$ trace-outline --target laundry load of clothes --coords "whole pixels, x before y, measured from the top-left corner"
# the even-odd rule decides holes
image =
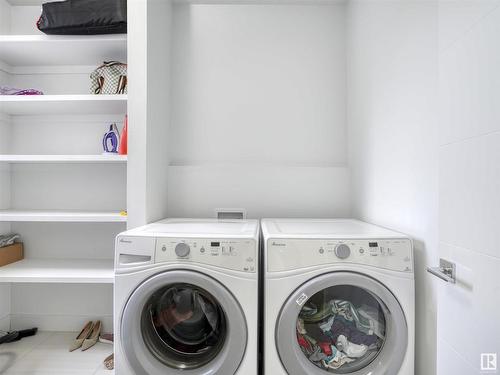
[[[382,312],[377,308],[363,304],[357,307],[349,301],[340,299],[333,299],[319,306],[310,301],[303,306],[297,321],[297,340],[302,351],[310,361],[322,369],[332,372],[344,366],[364,359],[379,352],[385,338],[385,322]]]

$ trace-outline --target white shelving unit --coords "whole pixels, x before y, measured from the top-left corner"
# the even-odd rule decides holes
[[[119,213],[121,212],[104,212],[57,210],[53,211],[39,210],[0,210],[0,221],[7,222],[52,222],[93,223],[105,223],[126,222],[128,217]]]
[[[127,108],[127,95],[92,95],[51,95],[29,96],[0,96],[0,112],[10,115],[41,115],[54,114],[58,115],[69,114],[73,115],[80,114],[122,114],[126,112]]]
[[[102,155],[0,155],[0,162],[7,162],[11,164],[19,164],[48,163],[65,163],[63,164],[72,163],[127,163],[127,155],[122,155],[104,154]]]
[[[32,88],[44,91],[42,96],[0,96],[0,233],[19,233],[24,244],[25,258],[21,261],[0,268],[0,301],[10,301],[0,304],[0,328],[23,329],[24,316],[30,316],[30,325],[38,326],[41,331],[66,330],[78,330],[83,321],[99,318],[103,320],[106,332],[112,331],[112,291],[114,280],[114,240],[116,235],[127,228],[128,216],[120,212],[127,210],[127,193],[128,156],[102,154],[102,136],[113,122],[121,129],[128,110],[128,95],[91,95],[89,74],[104,61],[128,62],[127,35],[60,36],[44,35],[37,30],[35,24],[40,11],[41,0],[0,0],[0,85],[19,88]],[[21,293],[29,300],[43,301],[28,303],[21,308],[17,303],[16,293]],[[64,313],[54,305],[61,306],[56,298],[64,299]],[[61,297],[54,297],[55,288]],[[85,309],[80,307],[83,298]],[[58,316],[50,320],[46,316]]]
[[[114,275],[113,260],[68,259],[67,260],[55,259],[26,259],[0,268],[0,282],[9,283],[101,283],[105,284],[114,282]]]

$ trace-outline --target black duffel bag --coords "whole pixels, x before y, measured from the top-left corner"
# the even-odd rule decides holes
[[[127,9],[126,0],[68,0],[64,1],[44,3],[42,6],[42,13],[37,23],[37,28],[45,34],[58,35],[85,35],[108,34],[118,34],[127,32]]]

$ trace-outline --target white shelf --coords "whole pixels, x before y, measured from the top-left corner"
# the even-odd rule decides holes
[[[177,4],[184,4],[191,5],[189,4],[210,5],[319,5],[342,4],[347,0],[172,0]],[[34,0],[7,0],[11,2],[33,1]]]
[[[96,66],[104,61],[127,61],[127,39],[126,34],[114,34],[112,35],[70,36],[36,35],[0,35],[0,60],[12,67],[25,66],[84,65]]]
[[[58,259],[25,259],[0,268],[0,282],[9,283],[114,283],[114,269],[112,260],[93,260],[71,259],[60,260]]]
[[[127,162],[127,155],[115,155],[103,154],[101,155],[0,155],[0,162],[17,163],[123,163]]]
[[[51,2],[52,0],[47,1],[45,0],[7,0],[7,2],[14,6],[32,6],[41,5],[46,2]],[[55,0],[57,1],[59,0]]]
[[[215,4],[213,5],[226,4],[232,5],[249,4],[253,5],[258,4],[275,4],[273,5],[292,4],[292,5],[301,4],[307,5],[314,4],[333,4],[342,3],[346,0],[174,0],[174,3],[183,4],[204,4],[208,5]],[[12,5],[24,6],[29,5],[40,5],[45,2],[48,2],[45,0],[8,0],[6,1]]]
[[[127,111],[127,95],[44,95],[22,96],[0,96],[0,112],[12,115],[60,114],[121,114],[125,115]]]
[[[123,216],[118,212],[80,211],[70,211],[60,210],[56,211],[40,210],[0,210],[0,222],[99,222],[103,223],[108,222],[127,222],[127,216]]]

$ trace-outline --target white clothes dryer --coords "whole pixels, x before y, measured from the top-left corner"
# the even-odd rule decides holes
[[[263,338],[265,375],[316,375],[339,374],[362,375],[414,375],[414,269],[412,241],[405,235],[355,220],[328,220],[264,219],[261,224],[263,236],[264,318]]]
[[[247,220],[222,221],[216,220],[168,219],[119,234],[116,239],[114,308],[115,314],[115,370],[117,375],[216,375],[257,375],[258,285],[258,252],[259,226],[257,221]]]

